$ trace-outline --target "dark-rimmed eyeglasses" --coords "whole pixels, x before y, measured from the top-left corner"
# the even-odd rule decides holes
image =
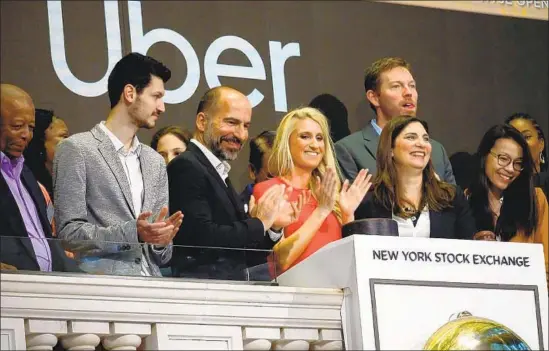
[[[524,168],[522,160],[519,160],[513,161],[508,155],[504,154],[496,154],[495,152],[491,151],[490,150],[490,154],[496,157],[499,166],[503,167],[507,167],[512,161],[513,163],[513,170],[521,172]]]

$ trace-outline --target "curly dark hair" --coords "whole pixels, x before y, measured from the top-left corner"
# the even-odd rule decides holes
[[[547,171],[549,161],[547,157],[547,141],[545,137],[544,133],[538,122],[530,115],[526,113],[518,112],[520,113],[515,113],[508,117],[505,121],[506,124],[510,124],[513,120],[522,119],[526,120],[531,122],[533,126],[536,130],[538,134],[538,138],[544,140],[545,146],[543,150],[542,149],[542,154],[544,162],[540,163],[540,172]]]
[[[37,180],[40,183],[46,188],[52,199],[53,199],[53,190],[52,177],[45,165],[46,161],[45,135],[46,131],[54,119],[54,111],[45,109],[35,109],[35,126],[32,139],[23,153],[25,159],[25,163],[30,169]]]
[[[272,150],[276,133],[275,131],[270,131],[266,130],[250,140],[250,148],[249,163],[252,167],[255,174],[257,174],[261,169],[263,165],[263,158],[264,154]]]

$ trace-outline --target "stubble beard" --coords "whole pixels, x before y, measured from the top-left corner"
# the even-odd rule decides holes
[[[134,106],[129,107],[128,113],[131,119],[136,126],[140,129],[153,129],[157,123],[152,120],[152,115],[145,116],[143,105],[138,98]]]

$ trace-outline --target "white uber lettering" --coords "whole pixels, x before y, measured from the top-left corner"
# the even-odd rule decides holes
[[[291,57],[300,57],[300,48],[299,43],[290,43],[282,47],[281,42],[275,41],[270,41],[269,43],[271,66],[271,71],[275,111],[280,112],[287,112],[287,97],[286,90],[285,73],[284,69],[287,59]]]
[[[132,51],[138,52],[145,55],[151,46],[159,42],[165,42],[174,45],[182,54],[186,62],[187,68],[187,76],[183,84],[178,88],[174,90],[166,90],[166,94],[164,98],[164,102],[175,104],[185,101],[193,95],[199,85],[200,75],[200,66],[198,58],[191,44],[182,36],[178,33],[172,30],[163,28],[158,28],[150,31],[144,35],[143,28],[141,5],[141,1],[128,1],[129,23]]]
[[[247,41],[237,36],[224,36],[215,40],[207,49],[204,60],[204,74],[209,87],[221,86],[219,76],[262,80],[266,79],[265,67],[259,54],[255,48]],[[217,62],[221,53],[229,49],[233,49],[241,51],[250,61],[251,67],[239,66],[220,64]],[[255,88],[248,96],[249,101],[254,108],[264,99],[264,95]]]
[[[100,79],[94,82],[86,82],[79,79],[73,74],[68,66],[65,47],[62,8],[61,1],[47,1],[47,7],[49,28],[50,44],[50,49],[53,67],[60,81],[70,90],[76,94],[87,97],[95,97],[104,94],[107,90],[108,77],[115,64],[122,58],[122,50],[119,20],[118,1],[104,1],[104,7],[107,42],[107,49],[108,63],[105,75]]]
[[[104,77],[94,82],[85,82],[75,77],[67,65],[61,1],[47,1],[50,43],[50,49],[54,70],[62,83],[75,94],[87,97],[97,97],[107,92],[108,77],[114,66],[122,57],[122,51],[118,1],[103,0],[106,28],[108,64]],[[127,1],[131,46],[131,50],[146,55],[148,50],[158,42],[170,43],[182,53],[187,65],[187,76],[179,88],[166,91],[164,102],[174,104],[184,102],[194,95],[200,82],[200,62],[192,44],[180,34],[170,29],[157,28],[143,34],[142,10],[140,1]],[[210,88],[221,85],[219,80],[220,76],[259,80],[267,80],[264,62],[255,47],[243,38],[236,36],[223,36],[213,41],[207,50],[204,59],[204,73],[207,84]],[[300,57],[300,43],[290,43],[284,46],[279,41],[269,41],[274,107],[276,112],[287,112],[286,82],[284,69],[286,61],[291,57]],[[250,62],[250,66],[227,65],[218,63],[219,56],[227,49],[240,50]],[[263,101],[264,96],[257,88],[247,95],[252,105],[256,106]]]

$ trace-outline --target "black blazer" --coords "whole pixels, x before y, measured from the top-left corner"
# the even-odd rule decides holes
[[[429,210],[430,224],[430,238],[436,238],[459,239],[472,239],[475,233],[477,232],[474,219],[468,203],[461,189],[457,186],[456,195],[452,203],[453,207],[447,208],[440,212]],[[370,190],[355,212],[355,219],[374,218],[392,218],[392,213],[375,201],[372,190]]]
[[[262,222],[256,218],[250,218],[245,211],[244,205],[228,179],[228,185],[226,185],[204,154],[195,144],[189,143],[186,151],[171,161],[168,166],[170,212],[182,211],[184,215],[183,222],[174,239],[174,253],[172,259],[172,265],[182,276],[218,279],[243,279],[241,271],[246,267],[247,256],[243,251],[229,250],[183,249],[177,245],[237,248],[271,249],[274,244],[264,230]]]
[[[23,218],[19,210],[17,203],[6,182],[3,176],[0,174],[0,239],[1,243],[0,248],[0,261],[14,266],[19,270],[27,270],[38,271],[40,270],[33,247],[24,224]],[[46,210],[46,202],[35,178],[29,168],[25,165],[22,170],[21,175],[21,179],[23,184],[29,193],[37,209],[39,218],[46,238],[51,239],[52,235],[51,226],[47,219]],[[48,240],[52,258],[52,271],[79,272],[75,262],[67,257],[59,241]]]

